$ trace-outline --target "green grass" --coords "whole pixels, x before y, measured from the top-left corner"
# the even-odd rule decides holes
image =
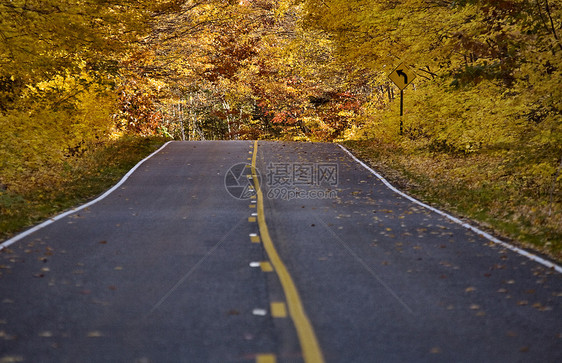
[[[520,158],[518,166],[513,164],[514,157],[501,153],[484,151],[473,155],[455,155],[431,152],[426,149],[371,141],[347,141],[342,144],[350,149],[353,153],[369,163],[393,184],[411,195],[429,204],[448,211],[458,217],[470,219],[481,228],[511,243],[544,255],[557,262],[562,262],[562,209],[560,183],[554,184],[554,204],[549,192],[550,179],[542,180],[542,188],[535,187],[539,181],[528,178],[524,172],[531,167],[525,164],[525,158]]]
[[[166,140],[161,138],[124,137],[118,140],[102,144],[92,148],[79,157],[70,158],[56,170],[51,172],[49,178],[32,182],[25,188],[19,188],[19,191],[5,190],[0,190],[0,240],[6,239],[28,227],[38,223],[61,212],[90,200],[101,194],[115,184],[135,165],[141,160],[160,147]]]

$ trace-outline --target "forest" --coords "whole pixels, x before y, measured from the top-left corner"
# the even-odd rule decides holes
[[[87,176],[95,153],[132,137],[160,137],[180,140],[261,139],[343,143],[387,174],[389,178],[424,199],[438,203],[459,214],[480,220],[485,226],[536,250],[562,260],[562,0],[111,0],[0,0],[0,213],[4,219],[22,204],[60,189],[81,171]],[[402,62],[417,75],[404,91],[404,130],[400,133],[400,91],[387,76]]]

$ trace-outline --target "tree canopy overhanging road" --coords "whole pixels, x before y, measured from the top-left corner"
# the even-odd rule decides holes
[[[118,151],[133,138],[189,140],[283,140],[344,143],[360,155],[395,173],[429,200],[437,201],[460,214],[486,223],[517,243],[562,262],[562,56],[562,0],[478,0],[464,1],[420,0],[80,0],[0,0],[0,222],[0,238],[5,238],[22,228],[97,193],[98,180],[116,176],[115,165],[127,157]],[[139,144],[126,154],[138,154]]]
[[[8,246],[0,252],[0,361],[40,362],[209,362],[248,361],[269,362],[478,361],[560,361],[562,274],[494,243],[468,229],[395,193],[336,144],[238,141],[220,142],[172,142],[139,166],[117,189],[96,203],[60,219]]]
[[[562,0],[398,0],[41,0],[0,0],[0,241],[85,199],[89,202],[51,218],[0,244],[0,362],[258,362],[561,361],[562,240]],[[502,237],[496,237],[401,192],[380,176],[378,170],[433,205],[440,205]],[[130,173],[97,199],[88,199],[111,186],[130,168]]]

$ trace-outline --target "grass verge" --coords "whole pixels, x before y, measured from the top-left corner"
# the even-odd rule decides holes
[[[50,177],[31,180],[27,182],[25,188],[21,187],[12,189],[8,188],[0,190],[0,241],[7,239],[22,230],[63,211],[92,199],[105,191],[115,184],[135,165],[141,160],[160,147],[167,140],[159,137],[147,138],[130,136],[92,147],[79,157],[70,158],[49,172]]]
[[[540,188],[527,178],[524,171],[530,168],[529,158],[520,158],[491,150],[471,155],[455,155],[431,152],[424,148],[413,148],[371,140],[367,141],[345,141],[342,143],[356,155],[371,165],[393,184],[413,196],[462,218],[468,218],[484,229],[515,245],[548,257],[558,262],[562,262],[562,210],[560,181],[553,180],[552,189],[545,183],[545,187]]]

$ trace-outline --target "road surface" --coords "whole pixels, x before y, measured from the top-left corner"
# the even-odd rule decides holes
[[[498,245],[452,221],[397,194],[335,144],[236,141],[208,142],[172,142],[146,161],[121,185],[100,201],[68,215],[7,246],[0,253],[0,362],[452,362],[562,362],[562,274]]]

